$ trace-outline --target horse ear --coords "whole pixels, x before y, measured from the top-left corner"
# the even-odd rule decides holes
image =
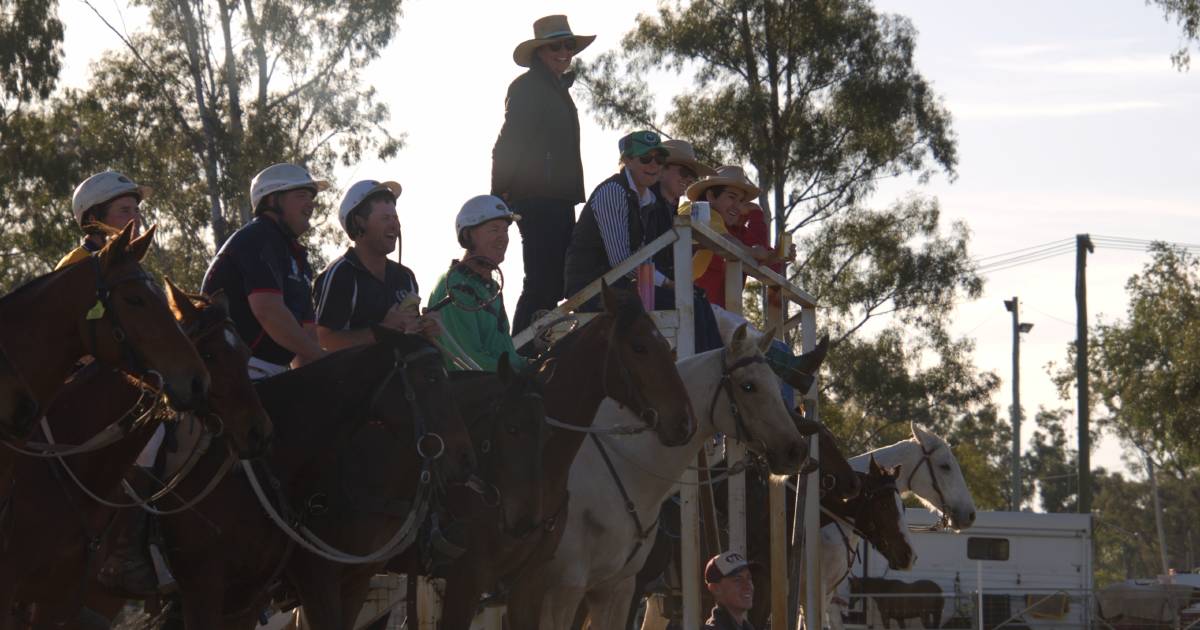
[[[115,238],[111,238],[99,254],[101,267],[107,269],[117,265],[125,261],[128,254],[130,240],[133,227],[133,223],[131,221]]]
[[[143,260],[149,248],[153,241],[153,236],[157,226],[153,225],[141,236],[132,240],[129,244],[129,253],[139,262]],[[132,230],[133,222],[131,221],[126,227],[127,230]]]
[[[748,335],[748,323],[742,323],[735,331],[731,339],[730,345],[735,351],[740,350],[745,342]]]
[[[811,436],[820,432],[821,425],[817,422],[809,419],[797,413],[792,413],[791,416],[798,430],[802,436]]]
[[[177,321],[183,324],[189,324],[197,320],[200,316],[200,312],[192,301],[191,297],[177,286],[172,281],[169,277],[163,277],[167,291],[168,304]]]
[[[880,476],[885,473],[872,455],[869,461],[869,474],[874,477]]]
[[[760,352],[765,353],[773,341],[776,335],[777,327],[773,326],[771,328],[761,334],[757,343]]]
[[[496,373],[502,383],[507,386],[512,382],[514,374],[509,359],[508,352],[506,351],[500,355],[497,365]]]
[[[910,421],[910,428],[915,439],[924,447],[928,450],[929,446],[928,442],[931,435],[929,432],[924,429],[914,421]]]
[[[902,468],[902,464],[898,464],[889,470],[885,471],[888,475],[895,478],[899,478],[901,473]]]
[[[605,312],[611,315],[615,315],[616,314],[619,301],[615,293],[605,280],[601,279],[601,290],[602,300]]]

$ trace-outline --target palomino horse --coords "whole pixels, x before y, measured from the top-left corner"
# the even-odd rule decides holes
[[[521,588],[553,556],[562,535],[568,500],[568,473],[589,428],[603,399],[612,398],[654,429],[659,442],[669,446],[680,446],[691,440],[696,426],[689,398],[674,363],[670,346],[646,313],[636,295],[616,292],[605,285],[602,290],[604,311],[582,327],[560,340],[548,351],[544,369],[551,372],[545,387],[545,410],[552,427],[541,451],[541,520],[501,513],[494,507],[489,516],[471,520],[467,525],[469,540],[487,542],[476,553],[463,554],[448,569],[442,624],[443,630],[467,630],[482,592],[494,592],[501,581],[508,585],[508,627],[528,629],[537,626],[542,594],[537,589]],[[529,524],[516,532],[504,526],[504,522]]]
[[[501,357],[496,374],[484,372],[455,372],[451,374],[451,396],[468,426],[480,466],[477,473],[493,489],[502,514],[513,514],[536,522],[540,518],[539,499],[538,458],[529,456],[540,448],[545,416],[541,388],[536,373],[514,374],[506,357]],[[338,482],[356,499],[344,509],[330,511],[326,516],[312,519],[311,530],[334,546],[362,553],[379,547],[398,527],[408,508],[394,505],[412,495],[413,465],[393,456],[395,446],[365,430],[359,432],[341,449],[345,460],[336,469]],[[352,628],[368,592],[371,575],[381,572],[388,559],[361,565],[337,564],[310,554],[294,554],[284,574],[302,599],[305,628]],[[458,484],[447,487],[445,505],[450,512],[466,496],[477,497],[476,491]],[[430,521],[440,526],[424,536],[420,544],[410,547],[416,555],[427,555],[434,542],[429,537],[441,535],[440,524],[447,522],[441,513]],[[364,499],[363,495],[396,496],[400,499],[385,503]],[[464,553],[483,553],[483,549],[473,549],[469,540]]]
[[[718,432],[737,437],[752,451],[766,458],[773,473],[784,474],[796,473],[807,458],[807,445],[778,393],[778,382],[761,353],[772,340],[766,334],[755,343],[741,326],[727,347],[680,360],[677,365],[693,406],[706,410],[691,441],[683,448],[665,448],[656,441],[639,436],[623,439],[596,436],[583,447],[571,468],[569,489],[572,495],[561,544],[553,560],[538,569],[539,581],[546,592],[539,625],[543,630],[569,628],[582,601],[586,598],[592,629],[613,630],[625,627],[637,574],[651,550],[662,503],[708,439]],[[605,403],[596,417],[598,427],[626,420],[628,414]]]
[[[8,628],[12,600],[38,604],[37,625],[71,622],[82,609],[85,585],[102,565],[121,526],[118,508],[129,500],[119,490],[120,483],[165,414],[155,403],[158,392],[114,369],[92,363],[65,385],[47,412],[46,421],[56,439],[79,443],[108,425],[121,424],[129,434],[104,450],[51,460],[21,458],[15,463],[12,507],[0,546],[0,608],[4,613],[0,628]],[[168,303],[214,378],[199,414],[202,419],[211,419],[211,432],[224,434],[242,454],[254,455],[264,447],[272,426],[243,368],[250,354],[235,332],[222,304],[187,295],[168,281]]]
[[[141,380],[153,376],[174,408],[185,410],[201,402],[209,385],[209,376],[191,344],[181,332],[164,301],[140,265],[156,230],[152,227],[142,236],[133,240],[131,223],[92,258],[31,280],[0,299],[0,345],[12,369],[0,370],[0,393],[6,397],[0,404],[0,434],[9,439],[27,436],[37,415],[35,409],[45,409],[80,357],[90,354],[106,365],[119,366]],[[0,470],[7,467],[0,455]],[[9,399],[15,391],[19,401]]]
[[[453,401],[440,354],[424,339],[379,328],[374,332],[379,342],[336,352],[314,363],[256,383],[257,391],[275,426],[272,448],[255,474],[274,509],[293,530],[303,529],[322,513],[334,516],[351,501],[377,491],[377,487],[346,489],[322,485],[323,476],[337,476],[342,444],[365,427],[390,448],[390,458],[419,459],[418,448],[431,455],[442,454],[434,460],[430,484],[463,479],[475,465],[469,438]],[[267,515],[244,475],[227,477],[196,509],[161,520],[167,555],[181,591],[186,628],[193,630],[219,628],[253,628],[267,601],[272,585],[282,576],[293,553],[306,553]],[[184,497],[197,490],[183,487],[219,468],[222,456],[211,451],[204,456],[178,490]],[[426,434],[414,435],[419,419],[424,421]],[[314,546],[310,536],[295,534]]]

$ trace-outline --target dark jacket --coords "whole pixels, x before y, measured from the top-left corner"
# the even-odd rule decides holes
[[[650,188],[656,196],[655,204],[648,211],[645,221],[645,230],[644,241],[649,242],[673,229],[674,218],[677,213],[678,199],[665,199],[661,190],[661,183],[656,183]],[[674,270],[673,247],[667,247],[656,253],[653,259],[656,269],[669,279],[674,281]]]
[[[705,623],[704,630],[755,630],[747,618],[741,625],[736,624],[731,615],[722,607],[718,605],[713,608],[710,618]]]
[[[515,79],[509,86],[505,104],[505,120],[493,149],[492,194],[499,196],[507,194],[509,203],[538,198],[555,199],[579,203],[584,201],[583,171],[580,154],[580,134],[577,110],[569,92],[575,76],[569,72],[559,79],[535,58],[529,70]]]
[[[639,215],[640,203],[637,191],[630,187],[624,169],[601,183],[592,194],[576,222],[567,252],[564,276],[567,297],[573,295],[612,269],[593,206],[596,201],[597,192],[615,183],[624,191],[626,199],[627,219],[630,253],[637,251],[644,243],[642,222]]]

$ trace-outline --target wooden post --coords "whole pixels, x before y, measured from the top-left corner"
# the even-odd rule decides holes
[[[805,603],[805,628],[818,630],[823,627],[823,595],[822,590],[819,545],[820,535],[819,472],[814,470],[807,478],[804,506],[804,544],[806,551],[805,580],[806,584]],[[806,352],[816,347],[816,314],[815,307],[805,305],[801,312],[802,348]],[[805,405],[808,416],[815,420],[819,420],[817,400],[817,385],[814,381],[813,387],[807,392]],[[810,455],[815,461],[819,461],[818,436],[814,434],[810,439]]]
[[[683,473],[681,489],[681,586],[683,598],[683,628],[698,628],[702,625],[700,591],[702,576],[698,530],[698,504],[697,471],[691,468]],[[676,337],[676,355],[679,360],[695,354],[692,267],[692,233],[690,219],[677,216],[675,230],[678,238],[673,245],[673,258],[675,269],[675,305],[679,315],[679,326]]]
[[[772,616],[774,627],[785,628],[789,617],[788,606],[787,532],[786,521],[786,478],[770,475],[768,489],[770,523],[771,577],[771,604]],[[769,300],[769,292],[764,292],[763,312],[767,314],[768,329],[778,332],[782,331],[785,314],[784,302],[778,307],[772,307]]]
[[[1094,249],[1088,234],[1078,234],[1076,243],[1077,247],[1076,268],[1077,334],[1076,348],[1078,439],[1078,513],[1090,513],[1092,504],[1090,466],[1090,395],[1088,375],[1088,341],[1086,271],[1087,253]]]
[[[728,478],[728,514],[729,550],[746,554],[746,510],[745,489],[746,477],[743,472]],[[731,260],[726,262],[725,293],[726,310],[739,315],[743,314],[743,266],[741,261]],[[745,446],[734,440],[726,439],[726,464],[731,467],[745,458]]]

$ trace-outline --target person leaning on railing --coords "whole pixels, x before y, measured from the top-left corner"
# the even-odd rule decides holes
[[[625,136],[618,142],[621,158],[621,170],[600,184],[591,194],[576,224],[567,253],[566,270],[567,295],[574,295],[627,259],[648,242],[647,219],[654,210],[659,198],[650,188],[658,183],[669,156],[657,133],[649,131],[636,131]],[[719,332],[707,301],[701,292],[694,292],[695,332],[695,349],[699,352],[722,347]],[[662,271],[654,270],[655,307],[659,309],[673,309],[675,304],[674,284]],[[595,296],[578,309],[582,312],[600,310],[599,298]],[[633,289],[635,284],[629,275],[613,283],[614,288]]]

